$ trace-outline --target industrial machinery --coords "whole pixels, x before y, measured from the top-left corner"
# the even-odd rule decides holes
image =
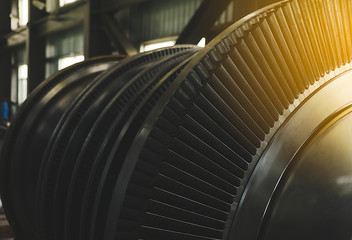
[[[328,239],[350,240],[352,236],[352,149],[350,145],[352,134],[352,75],[350,63],[352,59],[352,2],[348,0],[292,0],[274,4],[253,13],[231,26],[202,49],[192,46],[182,45],[141,54],[122,60],[114,57],[89,60],[57,73],[38,87],[21,108],[12,124],[3,147],[1,158],[1,194],[6,213],[18,239],[35,240],[92,240],[96,239],[195,240],[221,239],[225,240]]]

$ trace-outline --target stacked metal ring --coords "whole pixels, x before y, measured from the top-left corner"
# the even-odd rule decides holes
[[[270,147],[277,133],[293,114],[339,75],[349,71],[352,57],[352,37],[351,4],[349,0],[333,1],[283,1],[258,11],[231,26],[203,49],[192,46],[178,46],[141,54],[122,60],[118,58],[102,58],[83,62],[56,74],[42,84],[23,105],[11,127],[1,155],[1,192],[6,212],[19,240],[24,239],[69,239],[76,240],[151,239],[186,240],[231,239],[239,234],[234,224],[242,220],[236,215],[244,204],[252,173]],[[239,235],[244,239],[256,239],[261,224],[260,220],[253,236]],[[335,111],[341,107],[343,103],[336,103]]]

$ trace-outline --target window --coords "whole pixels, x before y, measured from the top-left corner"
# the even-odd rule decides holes
[[[29,0],[13,0],[13,3],[15,4],[12,4],[10,17],[11,19],[11,29],[14,30],[22,26],[24,26],[28,23],[29,19]]]
[[[150,44],[146,43],[142,44],[140,48],[140,52],[142,52],[154,50],[159,48],[168,47],[175,45],[176,41],[174,40],[170,40],[172,41],[166,41],[155,43],[148,43]]]
[[[22,104],[27,97],[27,91],[28,74],[27,57],[27,53],[25,45],[21,45],[12,49],[11,60],[11,101],[17,103],[18,105]]]
[[[60,57],[58,60],[58,70],[60,70],[69,66],[75,63],[80,62],[84,60],[84,56],[82,55],[78,55],[74,56]]]
[[[77,0],[60,0],[59,2],[59,6],[62,7],[65,5],[76,1]]]
[[[46,66],[46,77],[47,77],[61,69],[66,67],[74,63],[84,60],[83,49],[84,42],[83,33],[83,28],[81,27],[71,29],[69,30],[54,34],[47,37],[46,50],[46,59],[47,57]]]
[[[60,8],[65,6],[65,5],[81,0],[45,0],[45,7],[47,12],[52,12],[56,11]]]
[[[159,39],[143,42],[140,46],[140,52],[142,52],[154,50],[160,48],[174,46],[176,42],[177,36],[172,36],[174,37]]]
[[[27,88],[28,70],[28,66],[25,64],[23,64],[18,66],[18,104],[22,104],[25,100],[27,97]]]
[[[19,20],[18,22],[19,26],[23,26],[27,24],[29,19],[28,17],[29,5],[28,0],[18,0],[18,16]]]
[[[159,48],[168,47],[174,46],[176,42],[177,36],[173,36],[173,37],[161,39],[154,40],[143,42],[140,46],[140,52],[142,52],[154,50]],[[199,42],[197,45],[197,46],[202,47],[204,47],[206,43],[206,39],[203,37]]]
[[[197,45],[197,46],[201,47],[205,47],[206,43],[206,39],[203,37],[199,42]]]

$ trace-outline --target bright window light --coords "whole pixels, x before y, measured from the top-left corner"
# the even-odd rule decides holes
[[[62,7],[65,5],[76,1],[77,0],[60,0],[59,4],[61,8]]]
[[[80,62],[84,60],[84,56],[82,55],[75,55],[77,56],[73,56],[63,57],[59,58],[58,63],[58,70],[60,70],[69,66],[75,63]]]
[[[25,64],[23,64],[18,66],[18,103],[21,104],[24,102],[27,97],[27,88],[28,70],[28,66]]]
[[[141,44],[140,48],[140,52],[142,52],[154,50],[159,48],[166,47],[174,46],[176,42],[176,40],[169,40],[171,41],[166,41],[154,43],[149,43],[151,44],[145,43]]]
[[[28,12],[29,4],[28,0],[20,0],[18,1],[19,15],[19,25],[22,26],[26,25],[28,22]]]
[[[205,47],[206,43],[206,39],[203,37],[199,42],[197,45],[197,46],[201,47]]]

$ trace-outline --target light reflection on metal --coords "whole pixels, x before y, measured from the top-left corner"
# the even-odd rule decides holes
[[[309,239],[348,239],[351,235],[350,192],[350,173],[341,170],[350,169],[351,160],[350,136],[326,138],[323,145],[319,145],[319,133],[334,129],[335,122],[339,133],[352,124],[338,125],[340,119],[351,119],[352,66],[351,1],[292,0],[280,2],[253,13],[231,26],[202,49],[192,46],[177,46],[136,55],[103,72],[83,89],[67,87],[69,99],[63,93],[46,102],[40,96],[54,86],[44,84],[22,109],[10,135],[2,159],[0,184],[4,200],[4,206],[19,234],[47,239],[151,239],[236,239],[245,240],[268,239],[301,239],[300,234]],[[330,172],[330,150],[343,160],[335,173]],[[75,79],[64,77],[68,87]],[[27,208],[25,198],[32,200]],[[314,167],[302,168],[312,162]]]

